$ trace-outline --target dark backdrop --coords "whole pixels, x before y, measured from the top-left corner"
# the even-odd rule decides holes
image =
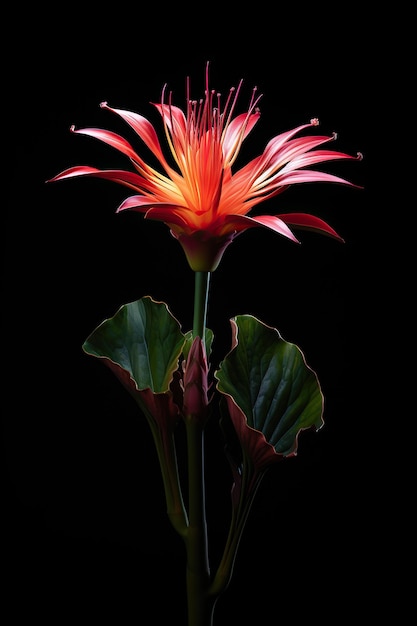
[[[369,294],[372,265],[364,251],[372,216],[368,178],[371,149],[368,132],[374,85],[363,45],[373,37],[359,5],[334,10],[311,6],[309,14],[269,12],[223,16],[197,17],[175,7],[144,15],[112,5],[108,10],[69,6],[61,17],[37,11],[11,17],[8,25],[15,36],[6,58],[3,124],[6,139],[8,201],[5,228],[2,304],[5,366],[3,462],[7,593],[16,616],[49,624],[110,621],[114,623],[185,623],[185,576],[183,546],[167,522],[159,469],[148,426],[129,397],[106,367],[82,354],[81,345],[93,328],[125,303],[147,295],[166,302],[187,331],[192,325],[193,276],[179,247],[162,224],[144,223],[137,213],[114,214],[127,191],[113,183],[90,179],[46,185],[46,180],[67,167],[84,164],[100,167],[129,166],[116,152],[91,139],[70,135],[69,125],[102,127],[132,137],[116,117],[98,108],[101,101],[138,112],[158,122],[150,102],[158,102],[163,84],[168,83],[179,106],[184,105],[185,77],[190,76],[195,97],[202,95],[205,63],[211,61],[211,86],[224,94],[243,77],[245,83],[239,103],[243,109],[255,84],[263,94],[260,122],[246,142],[243,155],[255,157],[272,136],[318,116],[322,133],[339,133],[333,149],[364,154],[364,162],[329,165],[327,169],[366,187],[364,191],[324,184],[299,186],[264,207],[272,212],[302,210],[324,217],[346,240],[345,245],[310,233],[300,233],[301,247],[260,229],[243,234],[227,251],[220,267],[212,276],[208,324],[216,333],[215,360],[229,348],[229,318],[247,312],[278,328],[285,339],[298,345],[319,377],[325,398],[325,427],[318,433],[301,436],[298,456],[274,468],[261,487],[241,543],[232,584],[218,604],[215,626],[240,622],[262,624],[288,616],[331,620],[334,603],[346,618],[357,613],[365,593],[372,552],[371,518],[373,474],[363,460],[369,447],[363,360],[359,356],[369,329]],[[229,509],[229,477],[215,423],[208,429],[207,467],[210,544],[214,561],[219,553]]]

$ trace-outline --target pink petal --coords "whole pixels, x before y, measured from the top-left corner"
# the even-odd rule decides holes
[[[92,137],[98,139],[115,148],[130,158],[140,163],[142,160],[133,149],[131,145],[124,138],[117,134],[109,131],[92,128],[85,128],[76,130],[73,126],[70,130],[74,133]]]
[[[176,225],[182,228],[190,227],[190,224],[184,216],[188,210],[183,208],[167,204],[165,205],[161,204],[152,208],[147,212],[145,217],[148,219],[157,220],[172,225]],[[195,226],[192,230],[196,231]]]
[[[342,242],[344,242],[343,238],[323,220],[315,216],[303,213],[294,213],[290,214],[280,214],[278,217],[286,223],[295,228],[305,230],[310,230],[321,234],[325,234],[335,238]]]
[[[118,109],[109,107],[105,101],[100,106],[105,109],[110,111],[120,116],[125,122],[129,124],[138,135],[144,142],[145,144],[161,162],[165,162],[157,134],[152,124],[144,117],[136,113],[126,110]]]
[[[357,186],[343,178],[334,175],[319,171],[307,170],[298,170],[294,171],[289,171],[287,174],[281,175],[281,171],[278,175],[279,181],[275,181],[272,178],[271,187],[273,189],[278,185],[289,185],[301,183],[318,182],[329,182],[340,183],[355,187]],[[262,189],[264,193],[269,190],[269,186]]]
[[[247,114],[242,114],[233,119],[227,127],[226,126],[223,142],[224,157],[226,162],[228,162],[230,158],[236,150],[236,146],[241,144],[245,138],[250,132],[260,117],[260,113],[254,113],[248,117]]]
[[[302,168],[319,163],[322,163],[335,160],[357,160],[357,156],[353,156],[340,152],[325,150],[315,150],[315,151],[298,155],[291,159],[281,170],[280,174],[285,173],[288,171]]]
[[[136,196],[131,196],[125,199],[119,206],[116,210],[116,213],[126,210],[135,210],[139,212],[145,212],[153,205],[151,202],[149,197],[145,196],[135,195]]]
[[[297,127],[293,129],[280,134],[274,137],[267,143],[264,153],[275,153],[283,147],[286,143],[292,137],[299,132],[314,125],[315,124],[309,123]]]
[[[156,219],[164,221],[171,221],[171,214],[179,208],[177,206],[169,203],[162,203],[147,196],[139,195],[131,196],[125,199],[116,210],[116,213],[126,210],[135,210],[141,212],[148,212],[147,217],[152,219]],[[186,223],[182,219],[181,224]]]
[[[138,187],[149,186],[149,182],[137,174],[136,173],[123,170],[101,170],[87,166],[76,166],[66,170],[57,175],[48,182],[53,182],[78,176],[89,176],[106,179],[130,187]]]
[[[250,228],[262,226],[270,229],[280,234],[297,243],[299,243],[299,241],[285,223],[279,216],[273,216],[267,215],[252,217],[240,215],[230,215],[225,217],[224,221],[228,226],[228,232],[231,226],[239,232],[242,232]]]
[[[168,128],[171,134],[185,141],[186,136],[187,124],[186,118],[183,111],[178,107],[174,105],[162,104],[154,104],[154,105],[162,116],[164,123]]]
[[[93,176],[99,173],[101,170],[92,167],[86,166],[76,166],[67,169],[56,175],[52,178],[45,182],[54,182],[60,180],[86,175],[91,175]]]
[[[331,141],[334,137],[322,136],[310,136],[306,137],[296,138],[289,141],[271,154],[271,151],[265,151],[264,153],[265,163],[270,167],[281,167],[286,163],[290,162],[292,163],[296,158],[311,152],[311,151],[324,143]],[[318,150],[313,153],[318,154]]]

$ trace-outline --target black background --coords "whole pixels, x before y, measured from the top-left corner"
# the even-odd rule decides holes
[[[105,99],[111,106],[137,111],[158,124],[159,119],[150,102],[158,102],[164,83],[172,89],[175,103],[183,107],[187,75],[196,98],[203,94],[205,61],[211,62],[211,86],[224,94],[243,77],[242,111],[255,84],[263,95],[260,121],[244,145],[242,159],[257,155],[271,137],[318,116],[323,134],[339,133],[333,149],[364,154],[363,162],[330,164],[326,168],[366,188],[362,190],[324,184],[300,185],[264,207],[266,212],[306,211],[324,218],[346,239],[344,244],[309,233],[300,233],[301,247],[261,229],[246,232],[228,249],[211,283],[208,325],[216,334],[214,361],[229,349],[229,318],[247,312],[278,328],[284,338],[298,345],[319,377],[325,398],[325,427],[318,433],[305,433],[300,439],[298,456],[275,467],[262,484],[240,546],[231,586],[217,604],[215,626],[243,622],[261,624],[286,617],[332,620],[334,602],[346,618],[357,613],[367,593],[368,574],[374,555],[373,522],[374,470],[368,463],[370,426],[364,382],[365,360],[357,357],[369,337],[372,259],[364,253],[374,209],[370,200],[371,145],[369,135],[376,85],[366,47],[374,36],[361,7],[351,5],[333,10],[310,5],[309,13],[252,12],[224,15],[212,5],[201,16],[173,6],[143,14],[117,6],[90,10],[72,5],[58,16],[36,11],[9,18],[15,39],[6,64],[3,126],[7,142],[7,201],[2,313],[5,351],[4,452],[7,593],[16,618],[40,618],[43,624],[109,621],[116,624],[186,623],[184,548],[167,521],[159,468],[147,423],[109,370],[82,353],[81,345],[90,332],[123,304],[147,295],[166,302],[186,332],[192,325],[193,276],[179,247],[161,223],[144,223],[137,213],[114,214],[127,190],[110,182],[90,179],[48,184],[44,182],[67,167],[84,164],[98,167],[129,166],[119,154],[91,139],[70,135],[69,126],[92,126],[113,130],[135,141],[126,125],[98,105]],[[207,470],[210,547],[214,563],[222,545],[229,512],[229,477],[215,423],[208,428]]]

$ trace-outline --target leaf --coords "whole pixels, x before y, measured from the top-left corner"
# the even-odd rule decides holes
[[[179,322],[172,316],[166,304],[154,301],[151,297],[147,296],[139,300],[122,306],[113,317],[104,321],[94,330],[83,344],[83,350],[88,354],[102,359],[133,397],[148,420],[153,430],[158,450],[163,448],[162,439],[175,428],[179,413],[179,407],[170,388],[170,384],[177,372],[180,356],[185,343],[185,337],[181,332]],[[154,430],[156,424],[158,429]]]
[[[166,304],[154,301],[151,297],[147,296],[139,300],[123,305],[112,318],[105,320],[94,330],[83,344],[83,349],[87,354],[109,360],[127,372],[135,384],[138,390],[150,389],[153,393],[160,393],[168,391],[174,372],[178,367],[178,361],[185,342],[185,338],[180,329],[179,323],[170,313]]]
[[[215,374],[218,381],[217,388],[220,392],[231,398],[240,411],[230,411],[241,444],[244,438],[246,449],[252,436],[253,447],[259,449],[261,441],[265,438],[265,447],[273,451],[268,444],[272,445],[278,455],[296,454],[298,433],[302,430],[314,427],[317,431],[323,424],[323,395],[316,375],[306,363],[303,354],[296,345],[284,341],[277,330],[264,324],[251,315],[241,315],[231,320],[233,335],[232,349],[221,363],[219,369]],[[242,424],[237,424],[241,411],[246,419],[242,435]],[[255,429],[265,436],[260,439],[258,434],[251,432],[247,429]],[[233,406],[228,401],[229,409]]]

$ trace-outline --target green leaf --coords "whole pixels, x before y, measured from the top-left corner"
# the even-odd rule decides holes
[[[297,436],[300,431],[312,427],[319,429],[323,424],[323,398],[320,386],[315,373],[306,363],[303,354],[296,345],[284,341],[277,330],[266,325],[250,315],[241,315],[231,320],[234,338],[232,351],[225,357],[215,375],[218,381],[217,387],[220,392],[231,397],[244,414],[248,426],[261,432],[278,454],[288,455],[295,453],[297,446]]]
[[[173,317],[165,303],[154,301],[151,297],[147,296],[139,300],[123,305],[112,318],[105,320],[92,332],[83,345],[83,349],[87,354],[101,358],[108,359],[128,373],[135,383],[138,390],[150,389],[154,393],[162,393],[167,391],[175,371],[178,367],[178,361],[184,346],[185,338],[181,331],[179,322]]]

